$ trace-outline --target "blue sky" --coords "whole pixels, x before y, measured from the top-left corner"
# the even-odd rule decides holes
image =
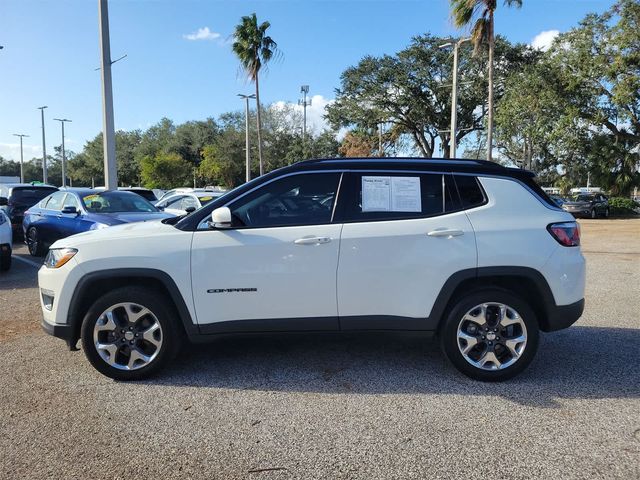
[[[282,50],[282,58],[271,65],[261,84],[262,103],[297,100],[300,85],[309,84],[315,103],[310,113],[311,121],[319,125],[323,106],[334,97],[341,72],[367,54],[393,53],[405,47],[413,36],[425,32],[445,36],[462,34],[451,25],[447,0],[270,0],[254,1],[234,0],[110,0],[111,49],[113,60],[127,53],[127,58],[113,65],[115,124],[117,129],[144,129],[166,116],[177,123],[204,118],[244,107],[235,94],[252,91],[253,87],[244,80],[228,40],[241,16],[256,12],[260,21],[269,20],[272,26],[269,32]],[[0,7],[0,89],[0,156],[19,160],[19,143],[12,133],[25,133],[25,159],[41,155],[40,105],[48,105],[46,116],[47,150],[60,143],[60,125],[52,119],[66,117],[74,121],[66,126],[67,148],[77,151],[101,130],[100,72],[94,70],[99,64],[97,0],[1,0]],[[497,31],[513,41],[531,43],[541,32],[569,30],[588,12],[602,12],[613,4],[613,0],[524,0],[523,9],[505,9],[500,1],[496,21]],[[202,39],[191,40],[186,37],[197,32],[203,28]]]

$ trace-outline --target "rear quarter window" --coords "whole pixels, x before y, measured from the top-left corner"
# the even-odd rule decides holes
[[[486,197],[476,177],[463,175],[454,175],[455,181],[459,194],[462,205],[462,208],[466,209],[475,207],[484,204],[486,200]]]

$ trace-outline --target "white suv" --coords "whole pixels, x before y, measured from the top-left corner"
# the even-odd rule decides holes
[[[483,161],[402,159],[328,159],[302,162],[267,174],[233,190],[186,217],[119,226],[68,237],[53,244],[38,275],[45,331],[66,340],[72,350],[81,338],[85,354],[96,369],[110,377],[123,380],[144,378],[172,359],[184,339],[200,342],[224,333],[315,331],[429,331],[437,333],[446,356],[463,373],[478,380],[502,380],[519,373],[533,360],[540,332],[570,327],[581,315],[584,307],[585,261],[579,248],[579,229],[572,216],[556,206],[533,181],[533,174]]]

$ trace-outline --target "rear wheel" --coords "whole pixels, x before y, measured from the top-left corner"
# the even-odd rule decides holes
[[[537,349],[539,334],[538,323],[534,313],[527,303],[507,290],[487,289],[471,293],[458,300],[448,315],[440,331],[441,345],[446,356],[459,371],[474,379],[484,381],[499,381],[511,378],[526,368],[534,357]]]
[[[608,206],[605,211],[605,218],[609,218],[610,214],[610,210]]]
[[[597,217],[597,213],[595,208],[593,208],[590,213],[590,217],[593,219],[596,219]]]
[[[30,255],[38,257],[42,256],[44,249],[37,230],[35,227],[30,227],[27,232],[26,241]]]
[[[171,304],[159,294],[152,290],[138,287],[129,287],[112,291],[100,298],[91,306],[82,323],[81,337],[85,354],[92,365],[102,374],[117,380],[135,380],[148,377],[159,369],[174,357],[178,350],[181,342],[181,330],[176,324],[176,314]]]

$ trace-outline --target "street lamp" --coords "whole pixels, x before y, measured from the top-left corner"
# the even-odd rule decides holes
[[[306,152],[306,125],[307,121],[306,112],[307,107],[312,105],[312,99],[307,100],[307,96],[309,92],[309,85],[302,85],[300,91],[303,95],[303,99],[298,99],[298,105],[303,107],[303,147]]]
[[[24,183],[23,159],[23,137],[29,137],[29,135],[21,134],[12,134],[15,136],[20,137],[20,154],[21,152],[20,159],[20,183]]]
[[[455,42],[450,42],[440,45],[439,48],[447,48],[453,45],[453,71],[452,94],[451,116],[450,151],[450,158],[456,158],[456,143],[457,121],[457,112],[458,94],[457,90],[458,64],[458,55],[460,44],[471,40],[471,38],[462,38]]]
[[[253,94],[249,95],[241,94],[236,95],[245,100],[245,139],[246,161],[246,182],[250,181],[251,177],[250,166],[250,154],[249,131],[249,99],[255,99],[257,95]]]
[[[62,119],[54,118],[54,120],[61,122],[62,132],[62,144],[61,148],[62,158],[62,187],[66,187],[66,167],[65,146],[64,123],[72,121],[68,119]]]
[[[49,108],[46,106],[42,106],[37,108],[41,111],[42,133],[42,140],[43,162],[42,166],[43,170],[43,183],[47,184],[47,174],[46,151],[45,132],[44,113],[44,109]]]

